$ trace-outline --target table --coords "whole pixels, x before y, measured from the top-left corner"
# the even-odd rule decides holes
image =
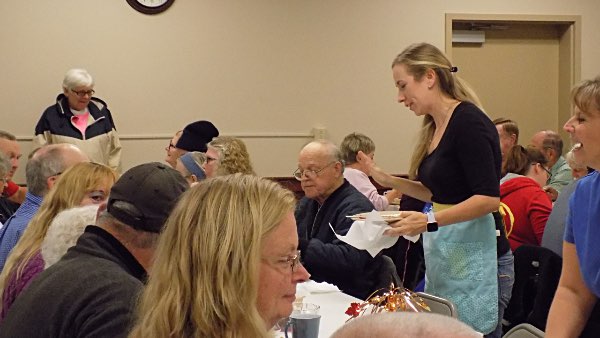
[[[319,336],[324,338],[329,337],[351,317],[345,314],[345,312],[352,302],[362,302],[359,299],[343,293],[340,290],[335,292],[323,293],[312,293],[306,296],[304,300],[305,303],[312,303],[320,305],[320,311],[321,317],[319,331]]]
[[[302,302],[316,304],[320,306],[320,312],[321,316],[319,328],[319,338],[328,338],[340,327],[345,324],[346,320],[350,317],[344,313],[352,302],[361,302],[361,300],[349,295],[345,294],[331,284],[323,283],[315,283],[313,280],[297,285],[297,297],[302,297]],[[276,331],[274,337],[277,338],[284,338],[284,334],[280,331]]]

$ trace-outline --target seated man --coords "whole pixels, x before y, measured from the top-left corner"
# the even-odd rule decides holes
[[[339,149],[332,142],[321,140],[311,142],[302,149],[299,156],[298,167],[294,175],[301,183],[305,196],[299,203],[295,213],[297,223],[302,262],[315,281],[335,284],[344,292],[356,297],[364,299],[370,295],[377,281],[374,275],[380,267],[379,260],[373,259],[367,251],[357,249],[338,240],[330,228],[330,224],[338,234],[345,235],[353,223],[352,219],[345,217],[357,213],[373,211],[373,205],[368,199],[345,180],[343,176],[344,167]]]
[[[548,194],[552,201],[555,201],[562,189],[572,181],[572,175],[570,167],[562,155],[563,149],[563,142],[559,134],[551,130],[544,130],[536,133],[531,140],[531,145],[541,151],[542,151],[548,162],[548,167],[550,167],[550,177],[544,187],[544,189]]]
[[[89,161],[88,157],[78,148],[74,145],[70,144],[52,144],[43,146],[32,152],[26,166],[26,178],[28,189],[25,200],[14,214],[9,218],[0,231],[0,272],[3,268],[11,251],[15,246],[40,206],[44,197],[50,190],[63,171],[80,162],[85,162]]]
[[[499,135],[501,153],[503,161],[506,159],[506,155],[510,151],[512,147],[518,144],[519,131],[517,123],[509,119],[501,117],[492,121],[495,125]]]
[[[171,210],[181,195],[190,186],[179,172],[161,163],[147,163],[135,167],[125,172],[112,188],[107,203],[100,206],[95,226],[88,226],[75,245],[56,263],[41,273],[17,299],[0,325],[0,337],[127,337],[135,301],[145,282],[156,247],[158,237]]]
[[[10,216],[16,212],[20,204],[24,202],[27,188],[21,187],[12,181],[14,175],[19,166],[19,161],[22,155],[19,144],[15,136],[8,132],[0,130],[0,152],[6,156],[10,163],[10,167],[4,178],[6,180],[1,184],[5,185],[4,190],[0,196],[0,222],[5,223]]]
[[[482,336],[467,325],[452,317],[434,313],[395,312],[391,313],[386,312],[369,315],[365,315],[355,319],[346,324],[336,331],[331,337],[334,338],[353,338],[366,337],[389,338],[444,338],[448,337],[459,338],[476,338]]]

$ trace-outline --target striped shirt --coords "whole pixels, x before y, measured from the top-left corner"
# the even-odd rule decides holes
[[[13,216],[11,216],[0,230],[0,271],[2,270],[11,251],[16,245],[30,221],[39,208],[43,198],[35,195],[29,192],[27,192],[25,200],[17,210]]]

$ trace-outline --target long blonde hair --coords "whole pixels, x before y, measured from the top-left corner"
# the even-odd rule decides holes
[[[265,322],[257,310],[259,267],[263,238],[276,228],[286,214],[294,210],[295,196],[274,182],[251,175],[234,174],[206,180],[191,188],[179,201],[165,225],[165,231],[161,236],[149,280],[138,306],[136,323],[129,337],[147,338],[182,337],[267,337],[268,333]]]
[[[21,278],[23,270],[31,259],[40,249],[47,232],[49,226],[56,215],[64,210],[79,206],[86,193],[95,189],[102,184],[109,184],[108,189],[113,185],[116,179],[116,173],[110,168],[101,164],[83,162],[75,165],[62,173],[54,186],[44,198],[39,209],[29,223],[22,236],[10,254],[0,276],[0,290],[2,295],[11,276],[15,273],[17,280]]]
[[[399,65],[405,65],[407,73],[413,76],[415,80],[420,81],[429,69],[434,71],[438,80],[439,87],[443,95],[459,101],[467,101],[473,103],[483,111],[481,103],[479,99],[475,93],[466,82],[454,74],[457,70],[443,53],[436,47],[427,43],[417,43],[409,46],[395,58],[392,64],[392,68]],[[409,172],[409,178],[416,179],[419,165],[426,156],[428,148],[436,128],[433,118],[429,115],[425,115],[423,122],[421,131],[418,137],[418,142],[412,155]]]

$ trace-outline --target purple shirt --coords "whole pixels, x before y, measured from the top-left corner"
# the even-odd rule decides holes
[[[2,310],[0,314],[0,321],[4,319],[8,311],[16,299],[26,287],[27,288],[34,278],[35,277],[44,270],[45,263],[39,250],[29,261],[25,266],[19,279],[18,277],[17,279],[16,270],[13,270],[2,295]]]

